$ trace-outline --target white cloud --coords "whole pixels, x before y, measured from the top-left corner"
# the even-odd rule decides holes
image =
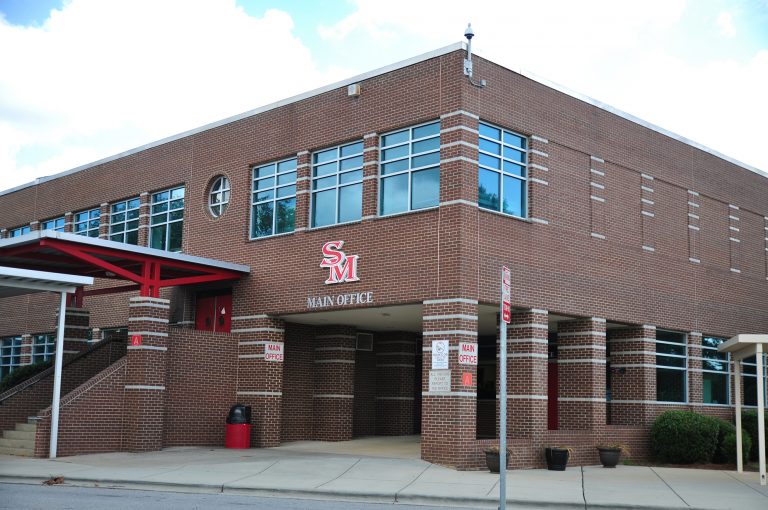
[[[732,13],[728,11],[724,11],[719,13],[716,19],[716,24],[719,30],[719,33],[725,37],[732,38],[736,36],[736,30],[734,22]]]

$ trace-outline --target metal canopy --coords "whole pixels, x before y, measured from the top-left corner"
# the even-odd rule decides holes
[[[730,353],[734,362],[735,372],[735,405],[737,444],[737,468],[739,472],[743,472],[742,430],[741,423],[741,397],[742,391],[741,360],[752,356],[756,356],[757,396],[758,441],[760,485],[766,485],[765,420],[765,415],[763,355],[768,345],[768,334],[740,334],[732,338],[718,347],[718,351]]]
[[[19,237],[0,240],[0,265],[24,269],[51,271],[67,274],[132,281],[132,285],[113,287],[88,291],[79,295],[91,295],[138,290],[142,296],[159,297],[159,288],[166,287],[238,279],[251,271],[247,266],[138,246],[68,233],[46,230],[33,232]]]

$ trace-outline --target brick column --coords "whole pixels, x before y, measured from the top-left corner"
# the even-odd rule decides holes
[[[150,210],[151,212],[150,197],[149,192],[142,192],[139,197],[140,200],[139,215],[138,242],[138,246],[149,246]]]
[[[655,417],[653,405],[656,401],[656,347],[654,342],[656,337],[656,327],[651,325],[644,325],[610,331],[610,357],[612,381],[611,388],[611,416],[613,425],[625,425],[646,426],[651,424]]]
[[[349,327],[338,326],[318,329],[315,338],[315,384],[313,398],[313,417],[314,439],[328,441],[341,441],[353,439],[353,429],[356,329]]]
[[[295,226],[294,231],[303,231],[310,227],[309,219],[310,215],[311,175],[312,171],[311,164],[311,154],[307,151],[302,151],[297,153],[297,174],[296,193]]]
[[[37,231],[41,230],[40,229],[40,222],[36,220],[31,222],[30,222],[29,226],[30,228],[30,232]]]
[[[252,407],[252,426],[251,447],[271,447],[280,445],[282,414],[283,374],[283,361],[285,329],[284,321],[265,315],[233,317],[232,333],[238,341],[238,369],[237,396],[238,402]]]
[[[559,426],[560,430],[589,430],[596,431],[604,428],[606,421],[606,319],[596,318],[586,318],[572,321],[565,321],[558,323],[558,406]]]
[[[32,364],[33,338],[30,334],[22,334],[21,337],[21,345],[20,350],[21,354],[20,359],[20,363],[22,366],[25,365]]]
[[[100,203],[100,210],[99,239],[109,239],[109,230],[110,208],[108,203]]]
[[[129,316],[126,379],[124,398],[124,446],[127,451],[150,451],[159,450],[163,447],[164,427],[164,417],[166,401],[166,363],[167,353],[169,302],[165,299],[145,297],[132,297],[129,301]],[[141,335],[141,345],[132,345],[131,340],[132,335]]]
[[[471,343],[477,347],[478,309],[477,301],[461,298],[425,300],[422,308],[423,320],[422,419],[421,455],[424,460],[454,467],[458,469],[467,469],[475,466],[476,443],[477,365],[462,365],[458,363],[459,343]],[[448,340],[449,348],[448,355],[449,369],[433,369],[432,364],[433,341]],[[437,385],[430,388],[430,378],[446,377],[450,380],[448,391],[436,391]],[[463,384],[462,377],[465,373],[472,383]]]
[[[379,137],[377,133],[364,134],[364,152],[363,157],[364,161],[363,172],[363,192],[362,219],[367,220],[376,218],[378,214],[378,201],[379,147]]]
[[[551,208],[550,204],[554,197],[549,188],[549,141],[541,136],[530,136],[529,143],[529,149],[528,153],[529,165],[528,171],[530,191],[528,195],[529,199],[528,208],[528,215],[531,220],[538,223],[549,224],[550,212]]]
[[[1,230],[0,228],[0,239],[4,239],[8,237],[8,231],[6,228],[2,228]]]
[[[414,434],[414,427],[416,366],[415,362],[416,350],[420,342],[409,333],[385,333],[378,336],[375,348],[376,358],[376,435],[409,435]]]
[[[64,346],[63,356],[76,354],[88,348],[89,344],[89,331],[90,311],[82,308],[75,308],[67,307],[65,311]]]
[[[688,404],[698,404],[703,403],[703,373],[701,372],[703,365],[702,358],[702,334],[698,332],[688,332],[688,345],[687,349],[688,359],[688,369],[687,373],[688,381]]]
[[[74,232],[73,217],[74,216],[72,212],[66,212],[64,215],[64,232],[70,233]]]

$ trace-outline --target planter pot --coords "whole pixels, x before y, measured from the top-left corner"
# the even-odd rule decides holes
[[[499,452],[485,450],[486,462],[488,468],[491,473],[499,473],[500,469],[500,457]],[[507,468],[509,464],[510,453],[508,450],[506,458],[507,462]]]
[[[600,461],[605,468],[615,468],[619,461],[620,460],[621,450],[620,448],[598,448]]]
[[[547,470],[563,471],[565,470],[569,457],[569,450],[562,448],[551,448],[549,447],[545,449],[546,462],[547,462]]]

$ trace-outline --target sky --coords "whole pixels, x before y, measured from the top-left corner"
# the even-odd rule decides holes
[[[471,21],[475,34],[472,51],[512,70],[522,70],[613,106],[764,171],[768,171],[767,129],[768,109],[768,0],[538,0],[534,1],[376,0],[0,0],[0,191],[70,169],[169,136],[463,40],[465,26]]]

